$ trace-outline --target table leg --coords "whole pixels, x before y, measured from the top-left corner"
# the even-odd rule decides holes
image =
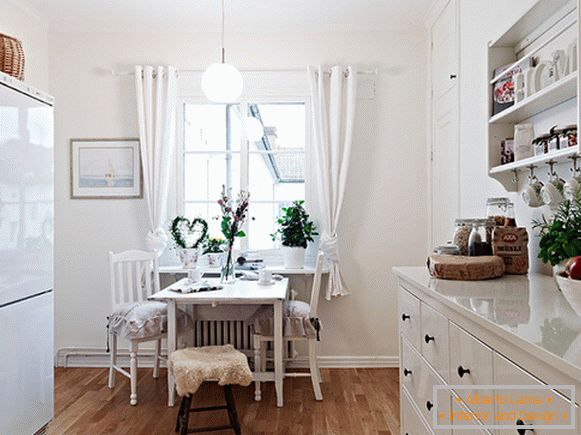
[[[177,309],[175,301],[170,300],[167,302],[168,324],[167,346],[168,352],[168,361],[170,355],[176,350],[177,346]],[[175,403],[175,381],[171,370],[167,369],[168,379],[167,381],[168,385],[168,406],[173,407]]]
[[[284,376],[283,355],[283,347],[284,343],[283,336],[283,324],[282,301],[276,301],[274,304],[274,360],[275,382],[275,386],[277,401],[277,407],[283,407],[283,380]]]

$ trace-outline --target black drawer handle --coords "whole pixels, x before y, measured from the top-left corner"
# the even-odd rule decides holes
[[[534,433],[534,430],[531,429],[517,428],[517,431],[519,435],[525,435],[527,431],[530,431]],[[521,419],[517,419],[516,424],[518,426],[522,426],[526,425],[524,421]]]
[[[449,77],[450,79],[454,79],[457,78],[457,75],[453,74],[450,74]]]
[[[408,377],[407,376],[412,374],[412,371],[406,368],[404,368],[403,372],[404,376]]]
[[[407,314],[403,313],[401,317],[402,321],[407,321],[405,320],[411,319],[411,316]]]
[[[462,378],[463,378],[465,374],[471,374],[470,369],[466,369],[461,366],[459,366],[457,370],[458,375]]]
[[[427,407],[428,411],[432,411],[431,410],[433,407],[434,406],[432,402],[431,401],[427,401],[426,404],[426,409]]]
[[[435,341],[435,337],[431,336],[427,334],[426,334],[424,338],[425,343],[427,344],[431,341]]]

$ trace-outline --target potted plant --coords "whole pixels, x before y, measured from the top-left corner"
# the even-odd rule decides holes
[[[196,268],[200,250],[204,241],[207,237],[208,225],[204,219],[200,218],[196,218],[190,221],[189,219],[183,216],[177,216],[172,222],[169,229],[170,235],[177,250],[180,260],[185,268],[190,269]]]
[[[208,266],[212,268],[217,267],[219,264],[220,258],[223,252],[223,246],[226,242],[223,238],[219,237],[210,237],[205,240],[203,251],[203,255],[206,256],[208,262]]]
[[[572,258],[581,255],[581,196],[577,195],[573,200],[564,201],[560,206],[553,217],[549,220],[544,216],[539,220],[533,220],[533,228],[538,229],[540,237],[539,251],[538,258],[544,262],[552,265],[555,276],[562,274],[566,268],[566,263]]]
[[[285,268],[302,268],[304,265],[305,254],[308,243],[313,241],[313,236],[318,235],[316,228],[305,209],[303,200],[298,200],[293,202],[291,206],[282,209],[282,214],[277,220],[278,229],[271,235],[274,240],[280,240],[282,247]]]

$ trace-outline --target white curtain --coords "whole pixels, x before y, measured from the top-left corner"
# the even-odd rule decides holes
[[[320,248],[329,260],[331,268],[325,298],[329,301],[332,297],[350,294],[341,273],[339,250],[338,246],[339,240],[338,227],[343,201],[352,144],[353,128],[356,102],[357,72],[354,67],[337,65],[329,69],[323,66],[309,66],[308,71],[311,87],[315,153],[317,161],[318,197],[321,208]]]
[[[135,78],[139,124],[140,145],[145,199],[148,205],[150,229],[146,237],[146,246],[151,250],[157,251],[160,256],[167,244],[168,238],[163,227],[165,223],[169,181],[170,163],[175,147],[176,75],[176,69],[172,66],[144,66],[136,65],[135,70]]]

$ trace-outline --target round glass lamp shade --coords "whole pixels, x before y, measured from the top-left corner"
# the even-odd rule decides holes
[[[225,63],[214,63],[205,70],[202,76],[201,85],[204,93],[210,101],[217,103],[230,103],[236,101],[241,95],[243,88],[243,82],[241,74],[236,68],[229,64]]]
[[[248,116],[245,120],[246,132],[247,138],[249,142],[257,142],[263,139],[264,133],[264,129],[262,124],[257,118],[252,116]]]

